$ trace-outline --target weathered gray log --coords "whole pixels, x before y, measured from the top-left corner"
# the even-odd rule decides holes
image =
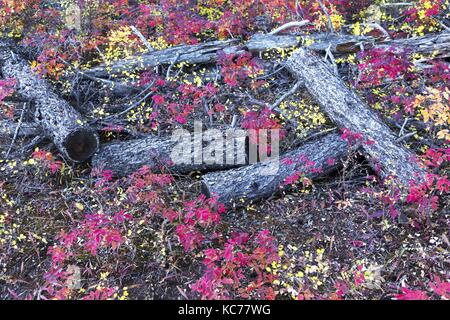
[[[336,34],[286,35],[256,34],[243,45],[251,52],[260,52],[278,48],[283,49],[296,47],[302,44],[303,40],[309,39],[313,40],[312,44],[308,45],[308,49],[321,52],[329,50],[334,53],[352,53],[360,51],[360,44],[371,46],[389,47],[394,46],[412,50],[419,53],[428,54],[438,50],[440,57],[447,57],[450,52],[450,40],[448,32],[415,38],[394,40],[376,43],[373,37]],[[82,72],[85,76],[98,77],[108,77],[109,75],[122,76],[129,71],[141,71],[158,65],[171,64],[175,62],[186,62],[190,64],[202,64],[216,62],[218,57],[217,53],[223,50],[230,53],[239,51],[236,40],[208,42],[196,45],[182,45],[158,51],[153,51],[146,54],[114,62],[110,65],[102,65]]]
[[[314,51],[325,51],[329,50],[334,53],[341,53],[356,52],[360,50],[359,43],[367,43],[374,40],[370,37],[333,34],[322,34],[300,35],[280,35],[260,34],[256,34],[247,41],[245,45],[249,51],[256,52],[260,52],[277,48],[284,49],[297,47],[307,40],[311,40],[313,42],[307,48]]]
[[[443,58],[450,56],[450,32],[446,31],[436,34],[432,34],[419,37],[404,39],[398,39],[390,41],[386,41],[375,45],[381,48],[396,47],[412,51],[412,52],[420,54],[429,55],[435,53],[437,54],[436,57]]]
[[[209,197],[216,196],[220,202],[228,206],[240,206],[249,202],[269,197],[278,192],[281,187],[285,187],[286,179],[301,172],[311,179],[315,179],[328,174],[337,169],[341,159],[348,155],[349,150],[348,145],[337,133],[332,133],[307,143],[277,159],[258,163],[237,169],[210,173],[204,175],[202,179],[202,193]],[[306,161],[311,161],[315,163],[312,167]],[[328,161],[331,159],[335,160],[332,162]]]
[[[381,177],[385,178],[392,174],[396,175],[402,182],[406,183],[416,175],[422,176],[422,171],[414,161],[414,154],[396,141],[397,137],[375,112],[360,99],[356,93],[348,88],[341,79],[336,76],[330,65],[325,62],[323,58],[308,50],[302,48],[296,51],[287,61],[287,67],[293,75],[304,82],[306,88],[322,109],[335,124],[342,128],[346,128],[353,132],[362,133],[365,139],[373,141],[373,144],[363,144],[362,148],[375,168],[378,161],[381,165]]]
[[[32,70],[29,63],[12,53],[6,45],[0,41],[0,52],[1,72],[5,78],[16,78],[16,89],[19,94],[33,102],[35,106],[35,123],[41,127],[46,135],[52,140],[64,157],[75,162],[82,162],[91,157],[93,153],[97,150],[99,143],[97,134],[82,122],[80,114],[73,109],[68,103],[53,92],[45,80],[39,78]]]
[[[285,49],[300,46],[304,40],[308,39],[313,42],[307,46],[308,50],[323,52],[329,50],[333,53],[344,53],[357,52],[361,50],[361,43],[365,47],[371,47],[384,48],[395,47],[408,50],[421,54],[430,54],[437,52],[439,57],[448,57],[450,53],[450,33],[446,31],[438,34],[431,34],[420,37],[392,40],[380,42],[376,42],[376,38],[365,36],[358,36],[338,34],[322,34],[300,35],[281,35],[257,34],[250,38],[245,45],[249,51],[256,52],[265,51],[269,49],[280,48]]]
[[[220,135],[221,139],[213,140],[207,143],[205,142],[200,142],[201,148],[194,148],[195,139],[188,135],[188,140],[177,139],[179,138],[149,136],[145,138],[119,142],[115,142],[101,146],[99,150],[94,156],[92,160],[92,165],[103,170],[111,170],[115,176],[126,176],[138,170],[144,166],[148,167],[154,172],[159,172],[164,170],[180,174],[184,174],[196,171],[215,171],[238,167],[247,164],[248,160],[248,142],[247,136],[242,130],[228,135],[222,132],[217,131]],[[216,154],[213,152],[207,154],[213,155],[207,159],[204,156],[208,150],[215,150],[216,146],[221,146],[222,151],[218,157],[223,161],[217,161],[211,158]],[[183,152],[189,149],[189,156],[185,158],[178,157],[177,151]],[[231,154],[232,160],[227,161],[227,159]],[[231,144],[227,144],[226,141],[231,141]],[[183,145],[183,150],[178,150]]]
[[[154,51],[135,57],[114,62],[110,65],[101,65],[92,69],[82,71],[87,75],[97,77],[106,77],[110,75],[122,76],[124,72],[131,71],[140,71],[159,65],[186,62],[190,64],[203,64],[217,61],[217,53],[232,46],[238,42],[234,40],[227,40],[225,41],[218,41],[208,42],[196,45],[187,45],[177,46],[162,50]]]
[[[36,124],[30,123],[22,123],[17,134],[17,137],[30,137],[35,136],[39,134],[41,130],[40,129]],[[15,133],[18,124],[16,122],[9,120],[3,120],[1,121],[0,122],[0,136],[10,136],[12,137]]]

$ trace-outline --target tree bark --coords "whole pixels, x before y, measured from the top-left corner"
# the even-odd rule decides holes
[[[415,38],[394,40],[376,43],[374,37],[333,34],[326,33],[306,35],[282,35],[256,34],[243,45],[251,52],[260,52],[272,49],[297,47],[305,39],[310,39],[314,42],[308,46],[309,50],[321,52],[329,50],[333,53],[355,53],[361,50],[359,45],[387,47],[395,46],[412,50],[417,53],[428,54],[438,51],[440,57],[448,57],[450,52],[450,33],[443,33]],[[190,64],[203,64],[216,62],[218,57],[217,53],[222,50],[230,52],[239,52],[237,40],[207,42],[196,45],[183,45],[157,51],[153,51],[140,56],[114,62],[110,65],[102,65],[82,72],[89,77],[105,78],[111,75],[120,77],[130,71],[141,71],[159,65],[169,65],[173,63],[186,62]]]
[[[320,57],[307,49],[298,49],[287,62],[287,67],[293,75],[304,82],[306,88],[333,122],[342,128],[346,128],[353,132],[362,133],[365,139],[373,141],[373,144],[363,144],[362,148],[376,171],[378,171],[377,163],[381,164],[380,174],[383,179],[392,174],[405,183],[414,178],[416,173],[420,179],[423,172],[414,161],[414,154],[396,141],[397,137],[375,112],[362,101],[355,92],[349,89],[341,79],[337,77],[330,66]]]
[[[247,164],[248,160],[248,140],[246,135],[236,133],[231,136],[225,136],[221,131],[220,134],[224,140],[211,141],[207,148],[214,149],[216,145],[222,148],[221,158],[223,161],[218,163],[210,159],[209,161],[201,155],[206,150],[205,142],[201,143],[201,149],[194,148],[193,140],[190,136],[189,141],[184,141],[173,139],[170,137],[163,137],[149,136],[145,138],[119,142],[115,142],[102,146],[92,159],[92,165],[103,170],[111,170],[115,176],[126,176],[138,170],[144,166],[148,166],[153,172],[157,172],[166,171],[181,174],[186,174],[195,171],[215,171],[238,167]],[[172,155],[176,147],[180,145],[180,141],[190,152],[190,156],[183,161],[180,158],[174,159]],[[238,154],[239,143],[233,142],[234,148],[230,151],[224,141],[228,138],[232,138],[240,142],[240,146],[244,148],[242,155]],[[232,154],[234,161],[226,162],[226,155]],[[194,159],[200,159],[201,159],[194,162]]]
[[[30,137],[38,135],[40,133],[40,129],[36,124],[30,123],[22,123],[17,134],[17,137]],[[18,124],[13,121],[9,120],[4,120],[0,121],[0,136],[13,136],[15,133]]]
[[[420,37],[401,39],[378,42],[372,37],[334,34],[330,34],[292,35],[281,35],[259,34],[254,35],[245,45],[249,51],[258,52],[276,48],[289,48],[296,47],[301,44],[302,39],[309,39],[313,42],[306,48],[313,51],[322,52],[329,50],[333,53],[355,53],[361,51],[360,44],[366,47],[377,47],[382,48],[397,47],[421,54],[430,54],[437,52],[437,57],[444,58],[450,55],[450,32],[443,32],[441,33],[428,35]]]
[[[383,42],[375,45],[378,47],[396,47],[412,51],[412,52],[427,55],[435,53],[437,54],[433,58],[444,58],[450,56],[450,32],[446,31],[437,34],[425,35],[426,36],[404,39],[399,39],[388,41]]]
[[[0,42],[0,59],[2,62],[1,72],[5,78],[15,78],[17,83],[16,88],[17,92],[34,103],[35,107],[35,123],[41,127],[45,133],[55,144],[64,157],[75,162],[83,162],[92,156],[98,148],[99,142],[97,134],[82,122],[80,114],[71,107],[67,102],[56,95],[45,81],[34,74],[28,62],[13,54],[6,45]]]
[[[261,52],[266,50],[279,48],[284,49],[296,47],[301,44],[303,40],[308,39],[314,41],[307,48],[314,51],[325,51],[329,50],[334,53],[342,53],[357,52],[361,49],[357,44],[371,41],[370,37],[346,35],[330,34],[323,34],[299,35],[281,35],[257,34],[250,38],[245,45],[249,51],[256,52]]]
[[[349,150],[347,142],[342,139],[339,134],[332,133],[307,143],[277,159],[262,162],[233,170],[224,171],[209,173],[203,176],[202,181],[202,193],[209,197],[215,195],[218,199],[218,201],[228,206],[240,206],[249,202],[267,198],[276,193],[285,185],[285,180],[289,177],[301,172],[311,179],[315,179],[328,174],[337,169],[339,165],[340,160],[347,155]],[[312,168],[308,166],[307,160],[314,162],[313,168],[322,170],[311,170]],[[334,163],[328,161],[333,158]],[[271,175],[266,175],[269,173],[275,173]]]

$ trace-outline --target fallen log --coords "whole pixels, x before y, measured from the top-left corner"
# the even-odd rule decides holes
[[[450,37],[448,31],[439,34],[407,39],[401,39],[376,43],[373,37],[323,33],[307,35],[287,35],[257,34],[250,38],[244,45],[250,52],[261,52],[272,49],[284,49],[297,47],[305,42],[312,42],[306,46],[311,50],[321,52],[331,51],[333,53],[355,53],[361,50],[360,44],[371,47],[375,46],[386,47],[395,46],[407,49],[423,54],[430,54],[436,51],[440,53],[439,57],[447,57],[450,52]],[[113,75],[119,77],[131,71],[140,71],[159,65],[168,65],[183,62],[191,64],[203,64],[216,62],[218,57],[217,53],[223,50],[227,52],[239,52],[236,40],[208,42],[196,45],[182,45],[158,51],[153,51],[140,56],[114,62],[110,65],[102,65],[83,71],[84,75],[88,77],[103,78]]]
[[[247,164],[248,160],[248,147],[247,135],[242,131],[227,133],[225,137],[223,132],[216,131],[221,137],[212,141],[206,146],[204,141],[200,141],[200,148],[193,146],[196,138],[192,139],[190,134],[187,136],[162,137],[150,136],[140,139],[112,143],[101,146],[99,150],[94,156],[92,160],[92,166],[103,170],[111,170],[115,176],[126,176],[138,170],[144,166],[148,167],[154,172],[159,172],[163,169],[174,173],[185,174],[195,171],[214,171],[235,168]],[[213,152],[206,154],[210,150],[219,150],[220,154],[217,155]],[[187,151],[189,153],[186,157],[186,153],[180,154]],[[231,161],[229,158],[231,154]]]
[[[359,36],[336,34],[287,35],[255,34],[245,45],[249,51],[256,52],[260,52],[272,49],[279,48],[284,49],[296,47],[305,42],[312,42],[306,47],[310,50],[320,52],[325,52],[329,50],[333,53],[355,53],[361,50],[361,46],[372,48],[372,47],[383,48],[396,47],[424,55],[438,53],[437,57],[448,57],[450,53],[450,33],[446,31],[438,34],[431,34],[420,37],[392,40],[377,42],[375,38],[366,36]]]
[[[337,77],[330,66],[318,55],[306,49],[299,49],[287,60],[286,68],[299,80],[303,81],[306,88],[322,109],[335,124],[342,128],[346,128],[355,133],[362,133],[367,140],[374,143],[364,143],[362,147],[377,172],[377,163],[381,164],[380,174],[383,179],[393,174],[405,183],[414,178],[414,174],[422,175],[422,171],[413,159],[415,158],[414,154],[396,141],[397,137],[375,112],[360,99],[356,93],[348,88],[341,79]]]
[[[325,51],[329,50],[334,53],[343,53],[356,52],[360,50],[359,43],[367,43],[374,40],[370,37],[349,35],[329,34],[294,35],[281,35],[261,34],[257,34],[253,36],[246,42],[245,47],[252,52],[261,52],[272,49],[281,49],[294,48],[306,42],[312,42],[308,45],[308,49],[315,51]]]
[[[450,56],[450,32],[446,31],[436,34],[427,35],[420,37],[411,38],[403,39],[399,39],[388,41],[383,42],[376,45],[376,47],[384,48],[393,47],[397,47],[403,49],[408,50],[415,53],[427,55],[434,55],[434,57],[443,58]]]
[[[208,42],[196,45],[185,45],[177,46],[162,50],[154,51],[135,57],[114,62],[110,65],[101,65],[97,67],[83,71],[84,74],[90,76],[100,78],[110,76],[108,75],[123,76],[125,72],[133,71],[142,71],[146,69],[160,65],[186,62],[190,64],[203,64],[217,61],[217,53],[232,46],[238,42],[235,40],[227,40],[225,41],[218,41]]]
[[[236,46],[237,41],[233,40],[226,41],[218,41],[208,42],[197,45],[186,45],[178,46],[158,51],[154,51],[138,56],[114,62],[110,65],[103,64],[91,69],[81,71],[84,76],[94,79],[105,78],[111,75],[119,77],[130,71],[141,71],[159,65],[167,65],[184,62],[191,64],[201,64],[217,62],[218,54],[221,50],[231,53],[240,51]],[[283,35],[257,34],[244,44],[249,51],[255,52],[259,52],[277,48],[290,48],[298,46],[301,41],[302,37],[293,35]],[[310,48],[317,51],[324,51],[330,48],[334,53],[337,46],[342,46],[342,52],[345,52],[344,47],[348,47],[351,53],[360,50],[355,45],[361,41],[369,39],[366,37],[361,37],[346,35],[338,35],[316,34],[314,35],[305,35],[304,38],[310,38],[314,41]]]
[[[202,176],[202,193],[209,197],[216,196],[219,202],[223,203],[228,206],[240,206],[249,202],[269,197],[278,192],[285,184],[286,179],[301,172],[311,179],[315,179],[328,174],[337,169],[341,159],[348,155],[349,150],[347,142],[342,139],[339,134],[332,133],[307,143],[277,159],[261,162],[248,166],[232,170],[208,173]],[[308,160],[314,163],[312,167]],[[274,173],[269,176],[268,173]]]
[[[97,150],[99,143],[97,134],[82,122],[80,114],[76,111],[65,101],[52,91],[50,87],[45,81],[34,74],[28,62],[27,62],[11,52],[8,46],[0,41],[0,50],[1,72],[5,78],[16,78],[16,91],[21,95],[32,102],[35,107],[34,118],[36,124],[43,129],[44,133],[52,140],[64,157],[75,162],[82,162],[91,157],[93,153]]]

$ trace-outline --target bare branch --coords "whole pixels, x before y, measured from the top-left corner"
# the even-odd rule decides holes
[[[327,10],[325,6],[324,5],[321,0],[317,0],[322,10],[326,16],[327,17],[329,26],[330,32],[335,33],[335,30],[333,25],[332,22],[330,15],[329,15]]]
[[[279,33],[287,29],[295,27],[302,27],[310,24],[310,21],[308,20],[304,20],[300,21],[295,21],[287,23],[275,29],[268,34],[273,35],[274,35]]]

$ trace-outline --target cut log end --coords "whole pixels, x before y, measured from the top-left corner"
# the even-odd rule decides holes
[[[83,162],[89,159],[97,150],[99,146],[99,138],[95,132],[87,128],[80,128],[69,135],[66,140],[64,144],[67,156],[69,157],[69,159],[75,162]]]

